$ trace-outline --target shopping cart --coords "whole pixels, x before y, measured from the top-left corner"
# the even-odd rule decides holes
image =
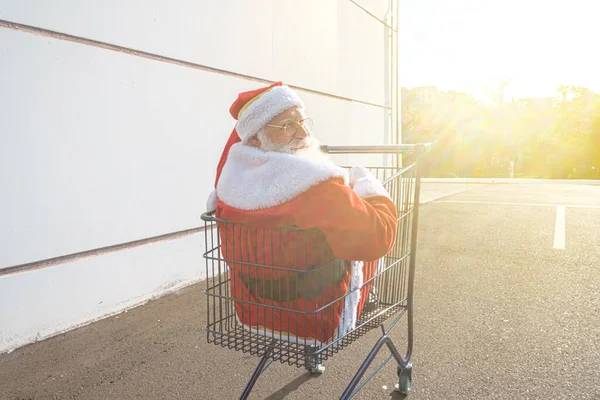
[[[258,356],[260,360],[241,397],[246,400],[260,375],[275,360],[306,369],[312,373],[323,373],[325,361],[373,329],[381,328],[381,335],[340,398],[351,399],[392,357],[397,363],[398,383],[396,387],[401,393],[408,394],[412,384],[412,366],[410,362],[413,346],[413,291],[416,253],[420,187],[419,161],[422,154],[430,148],[430,144],[358,146],[323,146],[323,150],[331,154],[380,154],[385,162],[402,167],[389,166],[369,167],[370,171],[382,182],[396,205],[398,214],[398,228],[394,246],[386,256],[370,265],[361,287],[350,287],[340,294],[325,290],[325,283],[337,279],[348,267],[349,261],[335,259],[328,251],[328,245],[307,247],[306,243],[317,243],[321,234],[317,229],[301,230],[295,227],[273,229],[230,222],[216,217],[211,213],[202,214],[206,230],[206,272],[209,277],[205,291],[207,304],[207,339],[209,343]],[[408,340],[407,352],[402,356],[388,334],[404,314],[407,314]],[[350,325],[344,309],[358,290],[363,303],[362,314]],[[392,352],[383,363],[358,386],[367,370],[384,345]],[[258,321],[276,320],[287,329],[276,332],[246,321],[250,315]],[[244,254],[231,245],[237,241],[261,250]],[[243,280],[243,287],[265,299],[276,299],[259,301],[239,291],[241,276],[247,277]],[[315,252],[320,252],[318,259],[326,261],[317,268],[307,265]],[[302,335],[311,325],[312,336]],[[272,279],[260,279],[268,275]]]

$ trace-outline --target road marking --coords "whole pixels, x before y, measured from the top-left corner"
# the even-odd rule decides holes
[[[554,235],[554,249],[565,249],[565,233],[566,207],[563,205],[558,205],[556,208],[555,237]]]
[[[533,203],[504,202],[484,201],[455,200],[440,200],[431,202],[428,204],[435,203],[453,203],[472,204],[495,205],[505,205],[524,206],[547,207],[559,207],[581,208],[596,209],[600,209],[600,205],[581,205],[575,204],[559,205],[555,204]]]

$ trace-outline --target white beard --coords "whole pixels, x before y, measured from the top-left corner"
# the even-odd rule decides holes
[[[316,140],[313,139],[308,147],[297,151],[293,153],[294,155],[308,159],[324,164],[331,165],[335,165],[327,153],[323,152],[320,147],[320,143]]]
[[[285,153],[315,161],[322,164],[334,165],[333,161],[330,159],[329,155],[321,150],[319,141],[310,136],[303,141],[305,143],[300,143],[296,140],[289,144],[285,145],[275,145],[266,135],[264,130],[260,130],[257,135],[257,136],[261,143],[260,149],[267,152],[271,151],[274,152]],[[303,148],[297,149],[298,146],[302,146]]]

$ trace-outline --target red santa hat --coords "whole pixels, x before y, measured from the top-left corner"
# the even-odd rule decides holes
[[[228,156],[231,146],[254,135],[276,116],[287,109],[295,106],[304,107],[304,104],[295,92],[281,82],[277,82],[268,86],[249,91],[239,93],[237,99],[231,106],[229,111],[233,118],[238,121],[230,136],[226,144],[217,167],[216,176],[214,186],[216,190],[220,175]],[[217,193],[215,189],[210,195],[207,204],[207,210],[212,212],[216,208],[217,198]]]
[[[295,106],[304,107],[304,104],[294,91],[280,82],[278,82],[265,88],[258,89],[253,91],[240,93],[237,99],[230,108],[230,112],[233,117],[238,120],[236,126],[236,130],[242,141],[246,140],[254,135],[275,117],[285,110]]]

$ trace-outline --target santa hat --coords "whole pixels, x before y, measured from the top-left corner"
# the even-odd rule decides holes
[[[238,94],[238,97],[229,110],[233,118],[237,120],[236,126],[233,130],[226,144],[217,167],[215,183],[214,185],[215,189],[211,193],[207,202],[207,211],[213,211],[216,209],[217,199],[217,193],[216,189],[220,175],[228,156],[231,146],[254,135],[276,116],[287,109],[295,106],[304,107],[304,104],[295,92],[281,82],[277,82],[266,87],[244,92]]]
[[[304,104],[294,91],[280,82],[278,82],[267,87],[252,91],[240,93],[237,99],[230,108],[230,112],[233,117],[238,120],[236,126],[236,130],[239,136],[243,141],[253,136],[276,116],[287,109],[295,106],[304,107]]]

